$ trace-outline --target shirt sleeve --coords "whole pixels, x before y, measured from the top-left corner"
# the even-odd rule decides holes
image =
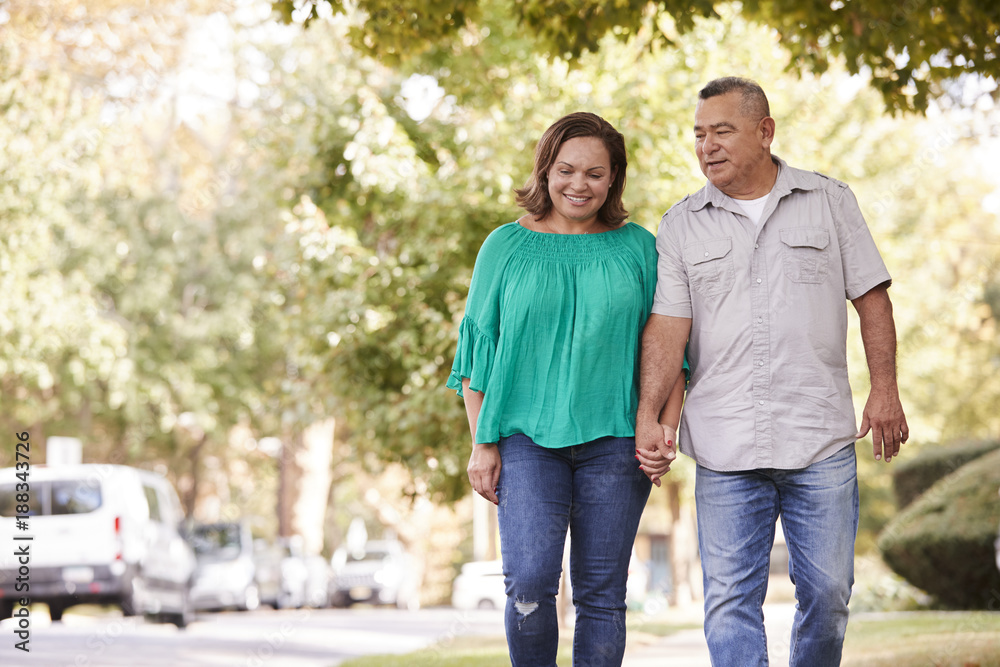
[[[856,299],[877,286],[891,282],[891,277],[879,252],[858,204],[856,197],[846,184],[839,184],[838,191],[833,193],[833,209],[843,266],[846,297],[850,300]]]
[[[643,292],[645,311],[645,317],[648,317],[655,295],[657,279],[658,254],[654,235],[643,227],[635,223],[630,223],[637,231],[638,246],[636,249],[641,258],[642,266],[641,281]]]
[[[491,233],[483,244],[477,257],[472,276],[464,315],[459,328],[459,334],[455,357],[449,378],[446,386],[456,391],[459,396],[463,396],[462,380],[466,378],[470,379],[470,389],[485,393],[492,372],[499,336],[500,302],[502,279],[502,268],[509,244],[500,228]]]
[[[656,247],[658,254],[657,281],[652,313],[674,317],[692,318],[692,308],[687,273],[682,254],[672,227],[680,213],[676,205],[663,216],[656,238]]]

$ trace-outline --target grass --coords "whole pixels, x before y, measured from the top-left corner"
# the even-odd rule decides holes
[[[1000,667],[1000,612],[904,612],[885,614],[865,614],[852,618],[846,638],[843,663],[844,667]]]
[[[843,667],[1000,667],[1000,613],[994,612],[925,612],[875,613],[853,615],[849,626],[844,650]],[[353,659],[342,663],[342,667],[510,667],[504,637],[459,637],[426,649],[403,655],[382,655]],[[628,623],[630,641],[649,641],[684,629],[701,626],[689,619],[646,617],[640,615]],[[560,642],[558,660],[560,664],[571,664],[571,639],[563,637]],[[667,665],[669,656],[664,656]]]
[[[379,655],[352,659],[341,663],[341,667],[510,667],[506,641],[503,637],[459,637],[423,650],[403,655]],[[557,659],[560,664],[571,664],[570,641],[561,639]]]

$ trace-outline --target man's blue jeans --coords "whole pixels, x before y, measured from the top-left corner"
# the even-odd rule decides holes
[[[762,611],[776,521],[780,515],[790,557],[790,573],[798,604],[791,636],[790,663],[793,667],[839,666],[848,619],[848,603],[853,583],[853,560],[859,513],[855,450],[853,443],[826,459],[799,470],[760,469],[742,472],[715,472],[698,465],[695,490],[699,536],[705,591],[705,631],[714,667],[755,667],[769,665]]]
[[[628,566],[639,520],[652,486],[635,459],[635,439],[609,437],[567,448],[549,449],[534,444],[528,437],[519,434],[502,438],[499,445],[502,464],[498,488],[500,537],[507,596],[505,624],[512,667],[550,667],[556,664],[558,626],[555,602],[568,527],[570,534],[570,578],[576,613],[573,659],[575,667],[620,666],[625,648],[625,600]]]

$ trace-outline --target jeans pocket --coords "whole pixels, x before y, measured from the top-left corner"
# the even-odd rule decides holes
[[[817,228],[789,228],[780,230],[780,236],[782,243],[782,259],[785,276],[794,283],[813,284],[825,283],[829,271],[830,255],[828,248],[830,239],[828,230]]]
[[[731,236],[689,243],[684,249],[685,261],[692,290],[706,297],[720,296],[729,292],[734,284],[735,272],[732,254],[732,241]]]

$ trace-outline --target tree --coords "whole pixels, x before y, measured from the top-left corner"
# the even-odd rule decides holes
[[[926,110],[929,100],[946,94],[949,83],[971,74],[1000,78],[1000,9],[993,0],[922,0],[806,3],[792,1],[727,3],[710,0],[632,0],[610,3],[603,0],[531,0],[523,3],[499,0],[443,0],[401,3],[388,0],[363,0],[349,3],[342,0],[277,0],[272,4],[286,21],[300,20],[306,23],[330,12],[354,14],[355,8],[360,11],[350,35],[354,47],[393,64],[436,50],[469,50],[469,43],[501,49],[503,44],[490,35],[494,27],[488,18],[498,13],[514,17],[520,29],[530,32],[540,52],[573,61],[586,51],[596,51],[607,33],[625,41],[651,28],[656,44],[675,44],[677,35],[691,31],[704,18],[719,18],[729,6],[737,6],[745,19],[772,27],[791,56],[790,69],[822,75],[836,58],[843,57],[850,74],[867,73],[891,110]]]

